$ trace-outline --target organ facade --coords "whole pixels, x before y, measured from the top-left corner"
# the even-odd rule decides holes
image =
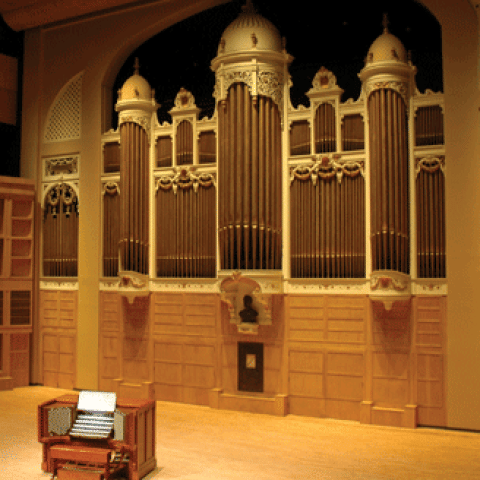
[[[215,77],[215,111],[211,118],[201,118],[192,93],[180,87],[168,122],[159,123],[154,90],[140,74],[139,66],[118,93],[119,128],[102,134],[102,278],[100,282],[100,389],[116,391],[119,396],[136,396],[279,414],[293,413],[351,419],[369,423],[412,426],[422,423],[445,424],[443,327],[447,289],[445,263],[445,157],[443,135],[443,95],[429,91],[419,92],[414,81],[416,70],[400,40],[388,31],[388,24],[366,53],[364,68],[358,74],[362,87],[359,99],[344,101],[334,73],[319,65],[305,106],[291,104],[289,66],[293,59],[276,27],[247,3],[236,20],[225,29],[210,67]],[[72,181],[45,178],[43,246],[44,317],[56,277],[72,277],[70,293],[75,291],[74,247],[59,250],[66,237],[51,236],[53,222],[63,221],[62,231],[75,238],[75,220],[81,213],[81,191],[72,172]],[[259,319],[257,328],[242,327],[239,314],[247,294]],[[248,389],[248,372],[261,368],[261,391]],[[57,251],[67,252],[60,260]]]

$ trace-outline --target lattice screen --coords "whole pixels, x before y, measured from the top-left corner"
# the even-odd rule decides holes
[[[56,100],[50,112],[45,133],[44,141],[56,141],[77,139],[80,138],[81,120],[81,97],[83,73],[71,80],[62,93]]]

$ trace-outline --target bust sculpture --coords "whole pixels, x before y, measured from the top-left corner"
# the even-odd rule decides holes
[[[242,323],[257,323],[258,312],[252,307],[253,299],[250,295],[246,295],[243,297],[244,307],[239,313]]]

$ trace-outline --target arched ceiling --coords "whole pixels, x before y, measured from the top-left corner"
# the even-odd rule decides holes
[[[137,6],[150,3],[156,3],[161,4],[170,0],[142,0],[138,1],[126,0],[64,0],[60,2],[57,0],[0,0],[0,13],[7,24],[15,31],[20,31],[43,26],[60,22],[70,21],[76,18],[97,14],[101,12],[107,13],[122,8],[134,8]],[[480,0],[469,0],[477,15],[480,8]]]

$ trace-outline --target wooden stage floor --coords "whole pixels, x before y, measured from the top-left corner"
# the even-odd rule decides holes
[[[157,442],[156,453],[158,468],[143,479],[150,480],[172,479],[181,480],[250,480],[391,479],[440,479],[457,480],[480,479],[480,433],[475,433],[421,428],[414,430],[362,425],[352,422],[294,416],[278,417],[264,415],[214,410],[210,408],[157,401]],[[26,387],[0,393],[0,480],[38,480],[52,477],[41,471],[41,445],[37,440],[36,408],[39,403],[72,391],[43,387]]]

